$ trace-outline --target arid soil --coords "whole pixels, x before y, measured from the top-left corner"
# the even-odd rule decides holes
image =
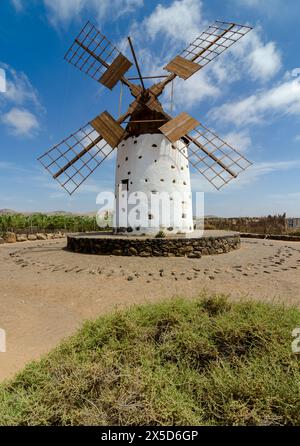
[[[176,258],[152,258],[97,256],[71,253],[63,250],[66,243],[65,239],[57,241],[30,242],[0,245],[0,328],[6,329],[7,343],[7,353],[0,353],[0,380],[11,376],[29,361],[38,358],[56,345],[63,338],[71,334],[87,319],[93,318],[119,307],[176,296],[195,297],[204,289],[214,292],[230,293],[233,299],[241,297],[281,302],[300,306],[300,243],[257,240],[243,240],[241,250],[217,256],[205,256],[200,259]]]

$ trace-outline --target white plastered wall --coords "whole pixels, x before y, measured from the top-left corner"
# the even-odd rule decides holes
[[[163,134],[144,134],[137,137],[130,137],[119,144],[116,165],[116,178],[115,182],[116,200],[116,228],[131,227],[134,233],[156,233],[162,229],[167,233],[188,232],[193,231],[192,200],[189,166],[187,158],[177,148],[181,148],[186,154],[186,149],[183,143],[179,142],[172,144]],[[129,204],[127,203],[125,190],[128,190]],[[162,204],[158,205],[158,197],[163,198]],[[126,215],[131,215],[131,220],[126,220]]]

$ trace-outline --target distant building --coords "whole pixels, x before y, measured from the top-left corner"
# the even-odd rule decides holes
[[[292,229],[299,228],[300,228],[300,218],[288,218],[287,220],[287,224],[288,228]]]

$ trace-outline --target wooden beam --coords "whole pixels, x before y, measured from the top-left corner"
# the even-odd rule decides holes
[[[126,134],[125,130],[121,126],[108,112],[104,112],[98,116],[92,121],[90,123],[99,134],[101,134],[102,138],[108,143],[110,147],[115,148],[120,142]]]
[[[180,56],[176,56],[168,65],[164,67],[164,69],[179,76],[181,78],[185,80],[187,79],[199,70],[202,66],[194,62],[188,60]]]
[[[133,46],[132,42],[130,37],[128,37],[128,40],[130,47],[134,60],[138,73],[142,86],[144,92],[145,90],[145,86],[143,80],[143,78],[140,69],[135,52]]]
[[[99,82],[100,82],[108,88],[112,90],[115,85],[122,79],[124,75],[129,69],[132,65],[132,63],[124,56],[120,53],[105,72],[104,73],[99,80]]]
[[[183,112],[159,128],[160,131],[173,143],[177,141],[199,125],[199,122],[192,117],[187,113]]]

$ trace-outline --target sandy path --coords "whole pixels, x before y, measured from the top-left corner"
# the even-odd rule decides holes
[[[231,253],[197,259],[177,258],[149,258],[98,256],[75,254],[62,250],[66,243],[64,239],[59,241],[29,242],[0,246],[0,328],[6,329],[7,341],[7,353],[0,353],[0,379],[10,377],[30,360],[38,357],[53,347],[63,338],[71,334],[81,325],[83,320],[96,317],[110,311],[117,306],[122,306],[179,295],[189,297],[197,296],[201,290],[230,293],[234,299],[246,295],[251,298],[279,301],[300,306],[300,243],[257,240],[243,240],[241,249]]]

